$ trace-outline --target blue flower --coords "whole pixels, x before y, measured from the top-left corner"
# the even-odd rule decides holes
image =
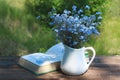
[[[98,20],[102,20],[102,17],[100,16],[99,15]]]
[[[77,10],[77,8],[74,4],[72,7],[72,10],[70,11],[65,9],[62,14],[52,13],[54,14],[49,17],[52,19],[52,23],[51,21],[50,25],[54,25],[55,26],[54,30],[57,34],[56,35],[60,41],[61,41],[65,44],[70,46],[71,47],[76,47],[78,45],[83,46],[83,42],[84,43],[88,41],[90,36],[94,34],[97,35],[101,34],[100,33],[97,28],[101,22],[102,16],[101,18],[101,13],[99,12],[94,13],[96,14],[87,15],[82,12],[85,12],[81,9]],[[90,10],[90,8],[87,4],[85,7],[85,9]]]
[[[55,22],[51,22],[49,23],[51,26],[55,24]]]
[[[86,9],[90,9],[90,6],[86,5],[85,8]]]
[[[60,31],[57,29],[53,30],[58,33]]]
[[[73,28],[71,28],[66,29],[70,32],[74,31],[71,29]]]
[[[88,20],[89,17],[88,16],[84,16],[83,19],[83,20],[87,21],[85,20]]]
[[[42,17],[38,16],[37,15],[36,19],[40,19]]]
[[[66,14],[70,14],[71,12],[72,11],[67,11],[65,8],[64,13]]]
[[[97,15],[101,15],[103,13],[100,12],[96,12]]]
[[[62,26],[60,29],[60,30],[65,31],[66,29],[66,27]]]
[[[92,23],[91,26],[96,26],[98,24],[96,23]]]
[[[77,35],[78,33],[79,32],[75,32],[73,33]]]
[[[96,20],[96,16],[95,15],[91,15],[90,17],[92,21],[95,21]]]
[[[88,34],[86,35],[91,35],[92,33],[91,29],[90,31],[89,29],[86,33]]]
[[[84,40],[86,38],[84,36],[80,36],[79,38],[80,40]]]
[[[78,6],[73,5],[72,8],[73,11],[76,11],[77,7]]]
[[[79,42],[75,41],[74,40],[73,45],[77,45],[78,43]]]
[[[78,14],[82,13],[83,11],[81,8],[78,12]]]
[[[52,19],[56,16],[53,15],[51,15],[50,18]]]

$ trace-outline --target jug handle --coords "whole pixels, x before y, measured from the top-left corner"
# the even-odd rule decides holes
[[[96,53],[93,47],[86,47],[85,50],[89,50],[93,52],[93,55],[91,59],[88,64],[89,67],[90,65],[94,59],[96,54]]]

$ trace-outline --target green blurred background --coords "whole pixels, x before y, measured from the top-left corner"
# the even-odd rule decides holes
[[[0,0],[0,56],[21,56],[27,54],[38,52],[44,52],[49,48],[55,44],[57,43],[55,39],[55,35],[49,25],[50,20],[48,14],[48,12],[54,7],[56,8],[58,12],[62,12],[65,9],[71,9],[72,4],[73,5],[77,5],[80,8],[87,4],[91,6],[91,12],[101,11],[103,13],[103,17],[102,24],[100,27],[101,34],[96,40],[92,40],[86,45],[89,46],[93,46],[95,49],[97,53],[97,55],[119,55],[120,53],[120,4],[119,6],[120,0],[68,0],[70,1],[66,0]],[[41,17],[37,19],[37,16],[39,16]]]

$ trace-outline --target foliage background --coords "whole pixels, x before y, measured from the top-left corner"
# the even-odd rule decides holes
[[[91,11],[94,12],[99,11],[103,12],[103,19],[102,24],[100,27],[101,34],[100,37],[97,38],[97,40],[92,40],[85,46],[92,46],[96,49],[97,53],[97,55],[119,55],[120,53],[120,36],[119,38],[120,30],[120,5],[119,6],[120,1],[118,0],[68,0],[70,1],[66,0],[0,0],[0,55],[3,56],[19,56],[31,53],[40,52],[44,52],[53,45],[56,44],[55,37],[55,36],[52,32],[50,25],[49,27],[49,22],[50,20],[48,14],[48,13],[54,6],[57,10],[57,11],[61,13],[64,9],[71,9],[71,7],[73,4],[79,6],[77,7],[81,8],[86,4],[91,6],[92,7]],[[40,16],[39,20],[35,17]]]

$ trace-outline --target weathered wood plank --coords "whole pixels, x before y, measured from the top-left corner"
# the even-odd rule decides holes
[[[70,76],[63,74],[60,70],[53,72],[52,72],[42,75],[37,76],[26,70],[17,65],[17,64],[19,57],[0,57],[0,80],[52,80],[50,79],[55,80],[120,80],[120,56],[98,56],[100,57],[96,57],[89,69],[84,75],[78,76]]]

